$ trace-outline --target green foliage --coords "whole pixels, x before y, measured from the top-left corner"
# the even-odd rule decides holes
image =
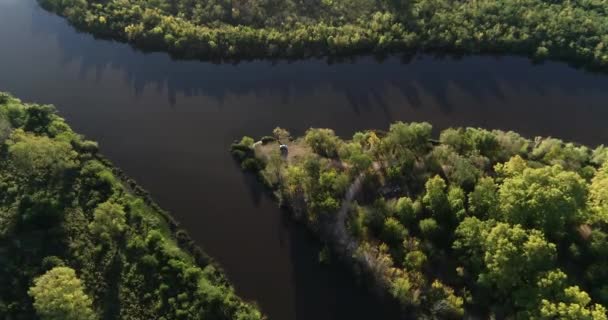
[[[602,145],[598,147],[592,152],[592,155],[591,162],[596,165],[600,166],[605,163],[608,159],[608,147]]]
[[[606,308],[601,305],[597,304],[589,306],[591,300],[589,296],[577,286],[575,286],[564,289],[563,293],[559,302],[549,301],[543,298],[540,310],[540,316],[545,319],[554,318],[569,320],[603,320],[608,319]]]
[[[537,142],[537,146],[532,150],[531,157],[535,159],[540,159],[544,162],[549,164],[558,165],[568,169],[579,170],[583,165],[583,164],[589,161],[589,151],[587,147],[581,146],[577,146],[572,143],[565,143],[557,139],[550,138]]]
[[[77,166],[77,154],[68,142],[53,140],[44,136],[38,136],[24,131],[20,129],[16,129],[6,143],[8,145],[9,159],[19,174],[25,178],[49,180],[54,181],[62,178],[66,174],[68,170],[73,169]]]
[[[608,223],[608,162],[605,162],[603,166],[598,170],[589,187],[589,206],[593,213],[591,217],[592,221],[602,222],[607,225]]]
[[[407,253],[404,260],[404,266],[409,269],[418,270],[420,270],[424,265],[427,261],[427,257],[424,252],[423,252],[419,250],[415,250]]]
[[[444,220],[448,218],[449,221],[450,209],[450,205],[446,191],[447,186],[444,180],[439,176],[437,175],[427,181],[425,185],[426,191],[423,198],[423,202],[427,209],[431,211],[436,218]]]
[[[472,192],[468,195],[469,207],[470,212],[475,216],[482,219],[490,217],[496,217],[498,205],[498,188],[491,177],[485,177],[480,179]]]
[[[432,218],[428,218],[420,220],[419,224],[419,228],[423,236],[427,238],[432,238],[438,234],[439,228],[438,224],[436,220]]]
[[[549,58],[564,59],[593,66],[605,67],[608,63],[606,4],[598,1],[545,1],[541,0],[475,1],[424,0],[404,1],[327,0],[303,3],[291,0],[243,1],[209,0],[141,0],[119,1],[75,0],[39,0],[44,7],[64,16],[77,27],[104,36],[109,36],[130,42],[144,49],[165,49],[174,55],[187,58],[306,57],[324,55],[345,55],[370,52],[383,53],[416,49],[472,53],[482,52],[522,54],[539,59]],[[476,142],[485,143],[484,137]]]
[[[392,282],[391,287],[391,295],[398,300],[401,304],[406,305],[415,305],[419,302],[416,296],[413,292],[413,286],[410,281],[407,277],[403,276],[398,278]]]
[[[358,142],[353,142],[351,143],[342,144],[339,151],[339,155],[341,159],[347,162],[353,166],[355,173],[363,172],[371,167],[373,163],[373,159],[364,149],[362,144]]]
[[[447,196],[450,209],[452,213],[460,220],[464,219],[466,215],[466,210],[465,206],[466,202],[466,196],[463,190],[459,187],[451,187],[448,192],[448,196]]]
[[[89,228],[92,234],[102,241],[108,243],[122,235],[122,234],[126,228],[126,219],[124,210],[121,205],[109,202],[103,202],[94,211],[94,220],[89,224]]]
[[[34,306],[39,317],[43,320],[88,320],[97,319],[92,309],[92,300],[86,295],[82,282],[78,279],[74,270],[67,267],[56,267],[34,280],[34,286],[30,288],[29,293],[32,297],[34,301]]]
[[[556,257],[556,248],[554,244],[547,242],[541,232],[534,230],[526,230],[517,225],[513,226],[503,223],[499,223],[487,233],[484,245],[484,259],[485,270],[479,276],[479,281],[482,285],[492,287],[496,295],[507,298],[517,294],[514,290],[526,290],[525,285],[539,273],[552,268]]]
[[[159,209],[134,182],[125,177],[106,160],[97,154],[97,144],[79,137],[49,106],[27,105],[7,95],[0,95],[4,101],[0,105],[0,123],[10,122],[10,135],[0,142],[0,250],[0,318],[5,319],[233,319],[262,319],[260,312],[238,298],[221,273],[214,268],[204,253],[196,248],[185,232],[178,230],[171,217]],[[81,8],[75,3],[74,10]]]
[[[464,312],[463,306],[464,302],[462,298],[455,295],[453,289],[445,285],[438,280],[436,280],[432,283],[428,298],[432,303],[431,314],[440,319],[462,319]]]
[[[563,235],[569,226],[582,221],[587,192],[585,181],[576,173],[564,170],[561,166],[549,166],[540,168],[528,168],[504,180],[499,191],[500,210],[505,221],[515,224],[520,224],[526,227],[542,229],[549,236],[556,237]]]
[[[408,197],[401,197],[396,201],[395,206],[395,215],[403,225],[411,225],[415,221],[417,214],[414,202]]]
[[[276,175],[261,174],[261,178],[276,187],[280,200],[326,241],[366,280],[370,278],[418,318],[427,319],[460,319],[470,312],[482,318],[529,319],[605,319],[608,289],[608,164],[603,160],[605,152],[602,146],[595,150],[550,138],[525,139],[516,133],[474,128],[446,129],[434,141],[430,124],[392,124],[388,132],[366,131],[354,133],[352,140],[344,141],[335,136],[331,130],[313,129],[306,134],[313,152],[282,161]],[[297,145],[303,140],[296,138],[293,143]],[[440,6],[433,9],[440,11],[446,9]],[[434,14],[433,19],[445,18]]]
[[[389,132],[383,142],[388,150],[392,151],[393,157],[398,159],[404,156],[408,153],[412,152],[416,156],[424,155],[431,148],[430,137],[431,139],[432,126],[427,123],[414,123],[408,124],[401,122],[396,122],[390,126]]]
[[[252,138],[247,136],[244,136],[239,143],[240,145],[250,147],[250,149],[255,142],[256,141]]]
[[[459,225],[455,231],[456,238],[453,244],[453,247],[458,254],[459,261],[465,266],[467,270],[473,274],[479,274],[484,265],[485,248],[484,247],[489,230],[493,227],[494,221],[482,221],[475,217],[466,217]]]
[[[278,127],[276,127],[273,131],[273,135],[276,140],[281,143],[285,143],[290,139],[291,135],[288,130]]]
[[[401,244],[407,235],[408,233],[406,228],[396,219],[392,217],[388,217],[384,222],[384,225],[382,231],[381,239],[388,244]]]
[[[336,157],[338,155],[339,139],[335,135],[334,131],[330,129],[318,129],[310,128],[306,133],[304,138],[306,143],[313,149],[313,151],[322,156],[330,158]]]

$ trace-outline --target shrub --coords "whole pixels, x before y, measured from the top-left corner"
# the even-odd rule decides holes
[[[265,136],[260,139],[260,141],[263,143],[261,144],[267,145],[265,144],[271,143],[277,141],[274,137],[270,136]]]

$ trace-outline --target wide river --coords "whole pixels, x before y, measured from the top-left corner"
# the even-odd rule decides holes
[[[263,136],[279,125],[298,135],[310,127],[331,127],[344,137],[365,128],[385,128],[393,121],[430,121],[437,129],[452,126],[475,126],[513,130],[529,136],[548,135],[592,145],[608,142],[608,77],[573,69],[562,63],[531,64],[527,59],[515,57],[467,57],[462,59],[421,56],[407,62],[395,57],[380,63],[371,58],[332,64],[317,60],[293,62],[244,62],[235,65],[173,60],[164,53],[144,54],[124,44],[95,39],[90,35],[77,32],[62,19],[44,11],[32,0],[0,0],[0,90],[9,91],[27,101],[54,104],[75,130],[100,143],[103,153],[153,194],[154,198],[174,215],[206,251],[221,263],[241,296],[256,301],[271,320],[323,320],[392,319],[394,310],[375,299],[354,284],[349,274],[335,267],[323,267],[318,264],[318,244],[300,227],[290,223],[254,180],[241,172],[228,153],[230,142],[244,135]]]

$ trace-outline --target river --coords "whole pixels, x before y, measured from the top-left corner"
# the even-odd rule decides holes
[[[528,136],[547,135],[592,145],[608,142],[608,77],[574,69],[562,63],[551,62],[535,65],[521,57],[443,57],[419,56],[406,60],[392,56],[381,63],[369,57],[329,64],[321,60],[267,62],[263,61],[217,64],[194,61],[174,61],[165,53],[142,53],[125,44],[95,39],[90,35],[77,32],[62,19],[39,8],[34,0],[0,0],[0,90],[11,92],[24,100],[54,104],[75,130],[100,143],[102,152],[149,191],[162,207],[170,211],[200,245],[222,265],[241,296],[256,301],[271,320],[322,320],[393,319],[395,310],[354,285],[348,273],[336,267],[325,267],[318,264],[318,245],[306,231],[290,222],[251,177],[243,174],[228,154],[229,143],[243,135],[262,136],[281,125],[297,135],[310,127],[330,127],[345,136],[366,128],[385,128],[393,121],[429,121],[438,129],[450,126],[476,126],[514,130]]]

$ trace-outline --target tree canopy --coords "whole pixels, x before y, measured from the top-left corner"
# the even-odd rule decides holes
[[[83,285],[73,269],[66,267],[55,267],[34,280],[34,286],[29,289],[29,293],[34,300],[34,306],[38,315],[44,320],[92,320],[96,318],[92,308],[92,300],[85,294]]]
[[[240,299],[215,263],[195,245],[186,232],[178,228],[176,222],[150,199],[147,193],[99,154],[97,144],[73,132],[51,106],[26,104],[8,94],[0,93],[0,254],[0,319],[86,320],[101,319],[227,319],[253,320],[264,318],[256,308]]]
[[[396,122],[385,132],[375,130],[356,132],[350,140],[343,140],[330,130],[310,129],[304,137],[291,139],[288,143],[299,155],[275,158],[268,151],[277,147],[270,141],[247,145],[247,155],[258,161],[260,178],[274,191],[277,198],[312,230],[369,286],[382,288],[416,318],[459,319],[468,313],[484,318],[527,319],[605,319],[608,302],[608,172],[604,145],[595,149],[549,137],[525,138],[514,132],[476,128],[447,128],[434,137],[431,124]],[[235,151],[246,146],[234,145]]]
[[[522,54],[538,59],[555,58],[597,67],[608,66],[608,23],[605,18],[608,7],[604,2],[587,0],[555,1],[534,0],[482,1],[421,0],[405,1],[317,0],[304,3],[291,0],[232,0],[133,0],[129,1],[65,0],[38,0],[43,6],[64,16],[76,26],[102,36],[109,36],[129,42],[141,48],[155,50],[164,49],[179,57],[194,58],[303,57],[323,55],[345,55],[361,53],[384,53],[400,51],[427,50],[472,53],[480,52]],[[490,142],[471,136],[478,143]]]

